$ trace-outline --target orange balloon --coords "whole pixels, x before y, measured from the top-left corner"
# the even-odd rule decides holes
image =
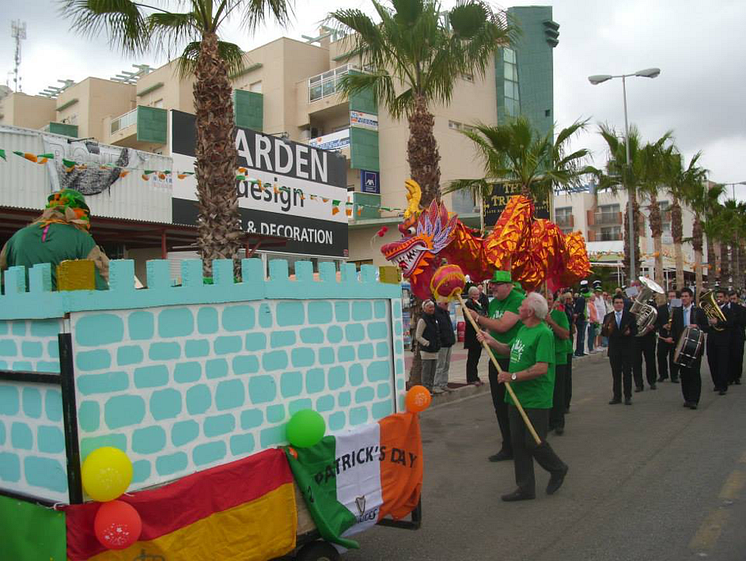
[[[418,413],[424,411],[430,406],[432,399],[430,392],[425,387],[420,385],[416,385],[409,389],[406,395],[405,402],[407,411],[413,413]]]

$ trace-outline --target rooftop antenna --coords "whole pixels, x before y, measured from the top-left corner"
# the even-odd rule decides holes
[[[21,20],[16,20],[11,22],[11,35],[15,42],[14,73],[14,80],[15,92],[22,91],[21,80],[19,76],[19,69],[21,61],[21,41],[27,39],[26,30],[26,22],[22,22]]]

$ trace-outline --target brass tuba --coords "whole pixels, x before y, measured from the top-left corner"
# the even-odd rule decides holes
[[[715,298],[715,291],[704,291],[700,297],[700,306],[704,311],[707,317],[710,318],[716,319],[724,323],[728,320],[727,319],[722,311]],[[711,325],[712,328],[717,331],[723,331],[726,327],[720,327],[715,325]]]
[[[631,313],[635,314],[637,327],[637,337],[643,336],[648,329],[655,324],[657,317],[657,312],[656,308],[646,303],[654,293],[663,294],[665,291],[656,283],[652,280],[640,275],[639,280],[642,286],[640,291],[630,309]]]

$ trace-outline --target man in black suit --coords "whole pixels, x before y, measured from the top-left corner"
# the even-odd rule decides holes
[[[721,396],[726,395],[728,387],[730,346],[732,339],[733,324],[732,311],[727,307],[726,290],[720,287],[716,291],[717,304],[725,317],[725,321],[714,318],[709,318],[707,345],[707,359],[715,391]]]
[[[677,340],[672,337],[670,322],[672,318],[672,302],[682,297],[677,290],[669,290],[667,294],[668,299],[667,303],[658,307],[657,310],[658,315],[656,325],[658,333],[658,343],[657,356],[659,376],[658,382],[668,379],[670,370],[670,378],[672,383],[678,383],[678,366],[673,361]]]
[[[622,391],[622,378],[624,389],[625,405],[631,405],[632,382],[632,363],[633,339],[637,331],[636,319],[633,314],[624,309],[624,299],[620,294],[616,294],[613,299],[613,306],[614,310],[605,316],[602,328],[602,335],[609,338],[608,354],[612,370],[613,380],[613,399],[608,403],[611,405],[621,403]]]
[[[656,362],[656,342],[657,338],[656,329],[656,325],[652,324],[646,329],[644,333],[640,333],[633,339],[633,357],[632,361],[633,373],[633,378],[636,386],[635,391],[640,392],[644,390],[643,375],[643,357],[645,362],[645,372],[647,381],[651,390],[656,390],[657,373]],[[655,307],[655,302],[651,300],[647,304]]]
[[[731,310],[733,316],[734,324],[732,335],[732,344],[730,345],[729,368],[729,385],[740,385],[743,365],[744,342],[745,340],[744,328],[746,328],[746,309],[738,301],[738,295],[736,291],[731,290],[729,296],[730,303],[728,305]]]
[[[705,332],[708,327],[707,317],[702,309],[693,305],[693,293],[691,289],[685,287],[681,292],[682,307],[672,308],[671,334],[674,341],[678,342],[686,326],[695,325]],[[679,373],[684,401],[684,408],[697,409],[701,393],[701,379],[700,370],[702,355],[702,350],[700,354],[689,367],[679,366]]]

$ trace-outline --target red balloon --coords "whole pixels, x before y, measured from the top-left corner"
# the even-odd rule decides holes
[[[97,512],[94,522],[95,535],[101,544],[108,549],[118,550],[125,549],[138,541],[142,530],[142,521],[136,509],[129,504],[118,500],[114,500],[102,504]]]

